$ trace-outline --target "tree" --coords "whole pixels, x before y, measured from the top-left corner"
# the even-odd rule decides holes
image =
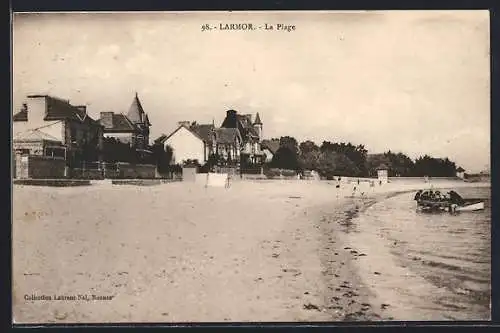
[[[166,173],[170,171],[171,167],[170,167],[173,156],[173,149],[167,145],[165,146],[159,142],[155,142],[150,148],[152,152],[152,161],[157,167],[159,173]]]
[[[323,141],[322,145],[320,146],[320,150],[322,153],[327,152],[334,152],[345,155],[356,167],[352,171],[356,170],[356,174],[351,174],[351,176],[364,176],[368,175],[366,167],[367,150],[365,149],[364,145],[358,145],[356,146],[350,143],[332,143],[328,141]]]
[[[416,176],[444,177],[455,177],[457,168],[455,163],[451,161],[447,158],[444,159],[440,158],[434,158],[428,155],[424,155],[416,159],[414,167],[413,175]]]
[[[318,162],[320,155],[320,149],[313,141],[308,140],[303,142],[299,146],[299,163],[302,169],[312,170],[316,170],[318,166]]]
[[[329,150],[324,150],[326,151],[321,152],[318,161],[318,165],[317,169],[320,174],[330,180],[333,176],[351,176],[359,173],[359,170],[353,161],[352,161],[344,154]]]
[[[389,176],[402,176],[404,177],[411,176],[414,168],[414,163],[411,158],[400,152],[396,154],[389,151],[384,154],[389,161],[388,166],[390,166],[389,172]]]
[[[300,169],[297,153],[288,146],[282,146],[275,153],[271,162],[271,166],[275,168],[285,169],[296,170]]]
[[[102,153],[104,162],[124,162],[135,163],[137,160],[137,154],[135,150],[129,144],[121,142],[117,139],[113,137],[109,137],[107,138],[103,138],[103,151]]]
[[[298,155],[299,150],[298,147],[298,143],[296,139],[292,137],[288,136],[284,136],[279,139],[280,144],[280,149],[281,147],[285,147],[287,148],[295,154]]]

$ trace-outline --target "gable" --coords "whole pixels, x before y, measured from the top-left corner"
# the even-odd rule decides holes
[[[165,140],[166,143],[182,139],[191,140],[196,141],[203,142],[202,138],[201,138],[196,134],[184,126],[180,126],[170,134]]]

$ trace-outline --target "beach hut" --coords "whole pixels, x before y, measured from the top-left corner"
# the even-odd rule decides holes
[[[458,167],[456,170],[456,176],[459,178],[464,179],[465,177],[465,169],[461,168],[463,167]]]
[[[388,183],[388,168],[385,164],[381,164],[376,170],[377,170],[377,173],[378,179],[381,184],[386,183]]]

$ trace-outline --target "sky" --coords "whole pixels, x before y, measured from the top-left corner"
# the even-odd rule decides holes
[[[175,130],[178,121],[188,120],[221,125],[227,109],[234,109],[243,114],[261,114],[264,139],[289,135],[300,141],[310,139],[321,145],[323,140],[364,144],[370,153],[380,153],[389,150],[405,153],[412,158],[427,154],[437,157],[448,157],[471,173],[490,167],[490,104],[489,11],[394,11],[336,12],[320,11],[316,12],[232,12],[126,13],[45,13],[15,14],[13,20],[13,113],[17,112],[28,94],[47,94],[69,100],[74,105],[87,105],[89,115],[97,119],[101,111],[127,112],[136,91],[152,124],[151,139]],[[255,31],[201,30],[202,25],[218,26],[227,23],[253,23]],[[295,31],[276,30],[277,24],[294,25]],[[274,26],[275,30],[258,29],[267,23]]]

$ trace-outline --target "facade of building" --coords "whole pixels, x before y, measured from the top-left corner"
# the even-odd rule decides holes
[[[208,150],[207,144],[202,137],[190,129],[188,125],[184,123],[179,123],[179,126],[169,135],[157,141],[167,146],[168,145],[173,149],[172,164],[181,164],[188,160],[196,160],[202,165],[208,158],[207,150]]]
[[[221,128],[230,128],[237,129],[240,134],[242,142],[240,153],[241,162],[256,164],[260,164],[264,162],[264,155],[261,149],[261,142],[263,126],[259,113],[256,114],[255,120],[252,121],[252,114],[247,114],[243,115],[234,110],[227,110],[225,118],[221,125]]]
[[[456,176],[459,178],[464,179],[465,177],[465,171],[462,167],[458,167],[460,168],[457,168],[456,172]]]
[[[186,121],[182,121],[174,131],[168,136],[164,136],[157,141],[163,144],[170,146],[173,150],[173,156],[172,163],[177,164],[181,164],[188,160],[196,160],[202,165],[208,162],[211,155],[216,154],[225,161],[230,164],[239,160],[240,153],[240,149],[242,142],[241,136],[238,130],[233,128],[217,128],[212,124],[198,124]]]
[[[149,137],[151,124],[148,117],[143,108],[137,94],[136,94],[126,115],[121,113],[107,112],[101,112],[99,122],[103,127],[103,135],[107,138],[114,138],[120,142],[129,144],[139,150],[145,150],[149,144]]]
[[[85,106],[79,106],[71,105],[69,101],[46,95],[29,95],[21,110],[13,116],[13,142],[14,150],[18,153],[28,155],[54,156],[63,157],[68,161],[83,159],[97,160],[99,153],[102,148],[102,126],[88,115]]]
[[[170,146],[173,150],[173,164],[181,163],[188,160],[196,160],[202,165],[208,162],[210,156],[217,155],[223,164],[236,166],[240,164],[242,156],[247,162],[259,163],[263,161],[264,154],[261,149],[260,145],[262,130],[262,122],[258,113],[252,123],[252,115],[239,115],[235,110],[228,110],[221,126],[217,128],[214,124],[199,124],[189,121],[182,121],[178,123],[178,127],[169,135],[163,135],[155,141],[167,146]]]

